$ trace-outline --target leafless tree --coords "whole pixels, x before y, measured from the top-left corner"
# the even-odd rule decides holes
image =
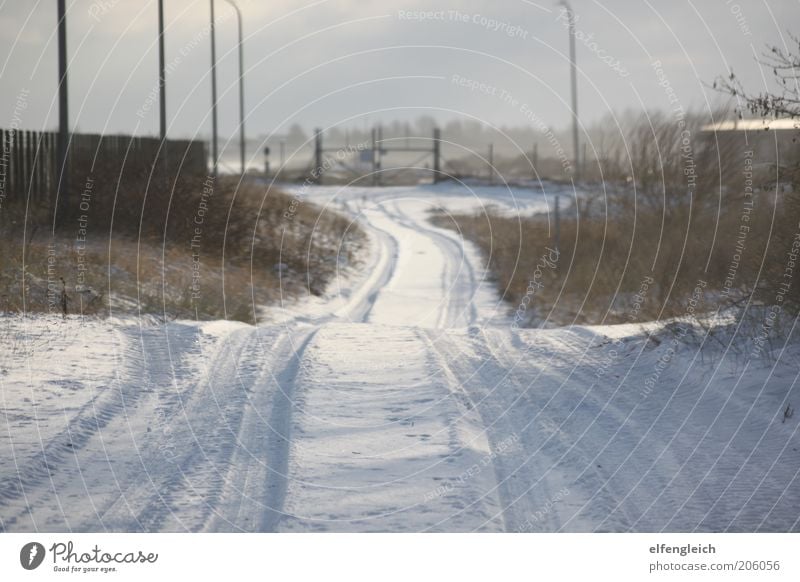
[[[739,111],[740,118],[747,112],[761,118],[784,119],[800,119],[800,37],[790,34],[793,49],[784,49],[776,45],[769,47],[758,62],[763,66],[771,68],[776,85],[775,92],[766,91],[755,94],[746,90],[732,70],[727,77],[719,77],[714,83],[714,88],[738,98],[743,105]]]

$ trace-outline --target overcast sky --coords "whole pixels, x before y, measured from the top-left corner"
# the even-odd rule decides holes
[[[317,0],[238,0],[244,15],[247,125],[251,135],[285,131],[295,121],[307,128],[339,124],[364,126],[380,119],[406,119],[429,113],[443,120],[459,117],[477,118],[498,126],[531,124],[531,114],[558,129],[569,124],[568,34],[561,11],[552,1],[504,0],[395,1]],[[745,84],[758,91],[766,81],[754,58],[768,44],[790,44],[787,32],[800,33],[799,0],[575,0],[580,120],[588,124],[610,111],[670,106],[664,78],[684,107],[705,108],[721,99],[704,85],[732,67]],[[70,118],[72,129],[85,132],[158,134],[158,106],[151,96],[157,84],[157,1],[128,0],[67,0]],[[55,128],[57,117],[56,0],[6,0],[0,4],[1,127],[15,123],[27,129]],[[210,133],[209,0],[165,0],[169,134],[178,138]],[[236,132],[238,113],[236,22],[228,2],[216,0],[220,135],[227,136]],[[662,62],[662,78],[657,75],[653,61]],[[471,90],[472,80],[485,86]],[[428,11],[423,20],[415,12]]]

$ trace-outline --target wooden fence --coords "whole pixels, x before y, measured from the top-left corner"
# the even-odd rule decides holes
[[[122,176],[122,172],[140,173],[149,172],[159,160],[166,161],[166,166],[172,175],[207,173],[207,159],[205,142],[194,140],[167,140],[159,153],[160,138],[118,135],[70,134],[66,171],[82,181],[87,174],[99,171],[112,172]],[[57,157],[57,133],[22,130],[0,130],[0,200],[10,204],[14,199],[48,203],[54,200],[58,185],[60,168]]]

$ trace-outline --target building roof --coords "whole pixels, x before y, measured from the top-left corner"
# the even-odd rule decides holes
[[[725,120],[703,126],[702,131],[710,132],[731,131],[756,131],[771,130],[775,131],[786,130],[795,130],[800,129],[800,119],[733,119],[731,120]]]

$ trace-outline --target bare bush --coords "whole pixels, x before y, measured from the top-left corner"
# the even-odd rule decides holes
[[[620,181],[600,184],[592,195],[580,198],[561,212],[559,267],[548,284],[537,293],[534,324],[546,317],[554,323],[610,323],[686,316],[691,298],[700,285],[708,311],[735,309],[738,316],[747,317],[747,307],[777,303],[796,314],[800,305],[800,276],[791,278],[790,293],[785,293],[787,256],[800,231],[800,206],[794,193],[784,193],[771,182],[769,164],[761,164],[739,133],[721,136],[704,128],[709,120],[693,113],[677,120],[662,113],[629,118],[624,139],[606,149],[610,175],[620,176]],[[433,218],[440,225],[457,229],[482,249],[490,270],[511,306],[520,303],[537,260],[545,248],[556,244],[553,216],[511,217],[489,211],[479,215]],[[652,279],[643,300],[638,300],[643,281]]]
[[[10,225],[1,232],[5,252],[0,259],[0,283],[9,311],[53,311],[53,285],[62,277],[66,280],[71,312],[86,314],[130,312],[155,314],[164,317],[233,318],[253,323],[258,317],[260,306],[306,293],[321,294],[335,272],[337,255],[342,254],[352,261],[363,234],[339,215],[306,202],[300,203],[279,191],[225,176],[215,181],[209,176],[181,175],[168,181],[156,172],[134,175],[112,168],[96,167],[72,174],[69,209],[54,221],[46,208],[25,212],[24,200],[6,207]]]

